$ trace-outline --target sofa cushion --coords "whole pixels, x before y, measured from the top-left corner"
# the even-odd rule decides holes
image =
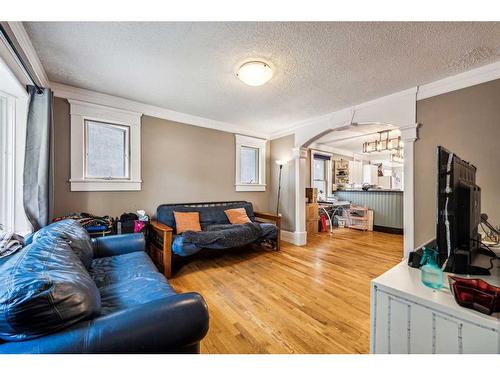
[[[89,267],[93,258],[93,252],[89,234],[81,225],[78,221],[69,219],[63,220],[51,224],[41,229],[34,234],[31,241],[34,242],[40,238],[45,236],[58,237],[68,243],[68,244],[85,266],[87,268]]]
[[[242,202],[210,203],[194,205],[185,204],[177,205],[170,204],[160,205],[157,210],[157,219],[158,221],[171,227],[175,230],[176,228],[175,220],[173,212],[200,212],[200,221],[203,231],[207,225],[214,224],[229,224],[229,221],[224,211],[225,210],[233,208],[245,208],[247,215],[253,222],[255,218],[252,203],[240,201]]]
[[[0,264],[0,338],[6,341],[21,341],[44,335],[67,327],[79,321],[89,319],[99,314],[101,305],[99,291],[81,261],[65,240],[56,236],[42,236],[35,241],[10,257]]]
[[[146,253],[142,251],[139,251],[111,257],[106,257],[94,259],[89,270],[91,276],[98,288],[101,295],[101,314],[104,315],[114,312],[127,309],[155,300],[160,299],[176,294],[163,275],[159,273],[154,265]]]
[[[192,231],[197,232],[201,231],[200,220],[200,212],[178,212],[174,211],[174,215],[176,226],[176,234],[180,234],[187,231]]]
[[[232,208],[234,209],[229,209],[224,211],[228,219],[231,224],[243,224],[250,223],[251,221],[248,217],[245,209],[243,208]]]

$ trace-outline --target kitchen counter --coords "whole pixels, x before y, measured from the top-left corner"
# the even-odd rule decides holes
[[[383,231],[393,233],[398,233],[402,234],[403,230],[403,191],[399,190],[379,189],[374,189],[366,191],[359,189],[353,189],[349,190],[339,190],[333,193],[339,201],[348,201],[355,205],[369,208],[373,210],[374,214],[374,230]]]
[[[371,189],[367,190],[359,189],[347,189],[343,190],[338,190],[335,192],[386,192],[403,193],[403,190],[395,189]]]

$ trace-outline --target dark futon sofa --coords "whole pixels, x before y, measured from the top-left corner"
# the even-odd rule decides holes
[[[173,255],[180,256],[190,256],[203,248],[214,249],[223,249],[246,245],[250,243],[269,243],[278,251],[280,247],[280,233],[281,215],[255,211],[251,202],[243,201],[230,201],[226,202],[210,202],[175,204],[164,204],[157,207],[156,220],[151,221],[150,242],[150,255],[166,277],[171,277],[172,261]],[[209,240],[201,245],[193,242],[193,233],[177,234],[174,212],[199,212],[200,225],[205,239],[209,234]],[[224,211],[237,208],[244,208],[251,223],[231,225]],[[254,239],[250,241],[245,240],[249,230],[254,235]]]
[[[158,272],[145,251],[145,242],[142,234],[130,234],[97,238],[91,241],[86,231],[75,220],[64,220],[41,229],[28,239],[25,247],[10,256],[0,259],[0,353],[198,353],[200,341],[208,331],[208,311],[204,299],[197,293],[177,294],[162,274]]]

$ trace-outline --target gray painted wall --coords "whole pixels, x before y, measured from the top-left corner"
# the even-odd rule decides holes
[[[422,100],[417,102],[417,121],[422,125],[419,129],[419,138],[415,143],[415,246],[419,245],[430,239],[435,237],[436,177],[436,145],[442,145],[477,167],[477,183],[482,189],[481,201],[482,212],[487,212],[494,224],[500,224],[500,145],[500,79]]]
[[[81,211],[99,215],[118,215],[144,208],[149,214],[154,214],[158,205],[164,203],[235,200],[247,200],[252,202],[257,210],[268,210],[269,200],[269,189],[265,192],[235,192],[235,138],[233,134],[174,122],[147,116],[142,117],[141,139],[142,145],[142,190],[131,192],[71,192],[69,183],[70,173],[70,123],[69,104],[65,99],[55,98],[54,107],[55,143],[55,216]],[[269,166],[269,146],[266,164]],[[269,167],[266,179],[269,182]]]
[[[294,135],[290,135],[281,138],[275,139],[270,142],[270,153],[271,151],[270,168],[271,172],[269,188],[269,208],[272,213],[276,211],[278,184],[279,168],[274,161],[279,160],[284,160],[288,163],[282,167],[282,180],[280,204],[280,212],[282,215],[282,229],[289,231],[295,231],[295,160],[293,159]]]

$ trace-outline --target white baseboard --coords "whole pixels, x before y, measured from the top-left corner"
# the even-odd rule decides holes
[[[281,231],[281,240],[287,242],[291,243],[298,246],[302,246],[306,244],[307,242],[307,232],[293,232],[282,230]]]

